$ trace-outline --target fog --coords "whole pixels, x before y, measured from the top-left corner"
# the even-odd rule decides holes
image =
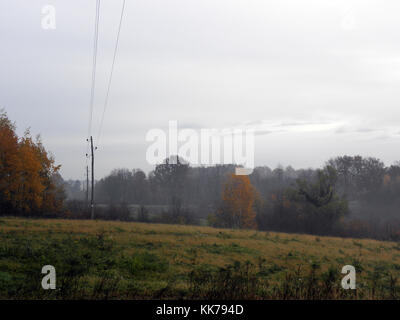
[[[147,172],[155,168],[146,161],[145,154],[149,144],[145,139],[146,133],[153,128],[167,129],[169,120],[177,120],[180,128],[204,128],[253,127],[258,131],[255,148],[255,165],[291,165],[296,168],[318,167],[333,156],[347,154],[379,157],[388,166],[398,159],[399,130],[398,125],[400,114],[398,88],[400,77],[399,45],[397,36],[400,25],[397,15],[400,5],[395,1],[272,1],[229,1],[147,0],[143,1],[127,1],[109,103],[96,155],[96,178],[100,179],[116,167],[141,168]],[[66,178],[83,179],[84,175],[89,106],[95,7],[95,1],[34,1],[6,0],[0,3],[0,38],[2,42],[0,84],[0,104],[17,123],[20,135],[29,126],[33,134],[40,133],[45,144],[62,166],[61,173]],[[121,5],[121,1],[102,1],[100,16],[98,57],[93,126],[93,136],[97,137],[111,63]],[[56,10],[56,30],[41,29],[42,9],[46,5],[53,5]]]

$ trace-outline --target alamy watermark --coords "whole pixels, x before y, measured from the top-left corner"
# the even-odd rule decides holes
[[[168,133],[161,129],[152,129],[147,132],[145,141],[153,143],[147,148],[146,155],[146,159],[149,164],[156,165],[162,163],[167,157],[172,159],[177,155],[187,161],[192,165],[207,166],[222,164],[234,164],[239,166],[236,170],[236,175],[247,175],[251,174],[254,168],[254,129],[229,128],[223,129],[212,129],[204,128],[199,130],[189,129],[178,129],[178,123],[175,119],[168,122]]]
[[[54,266],[50,265],[44,265],[41,271],[42,274],[46,274],[42,279],[41,286],[42,284],[42,288],[46,290],[51,289],[53,290],[56,289],[56,271]]]
[[[43,6],[41,11],[42,15],[41,24],[42,29],[47,30],[52,30],[56,29],[56,10],[54,6],[52,5],[47,5]]]
[[[342,274],[346,274],[345,278],[344,276],[341,282],[342,288],[347,290],[350,289],[356,289],[356,270],[354,266],[350,265],[344,265],[341,271]]]

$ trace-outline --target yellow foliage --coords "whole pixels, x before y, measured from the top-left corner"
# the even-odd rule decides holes
[[[253,208],[257,197],[257,193],[255,189],[251,184],[248,176],[231,174],[224,186],[223,193],[223,206],[218,213],[218,217],[221,222],[227,226],[238,228],[256,228],[256,222],[255,220],[256,214]]]
[[[52,182],[52,176],[58,171],[59,167],[54,165],[54,160],[48,155],[39,138],[34,142],[28,130],[20,140],[15,132],[15,126],[10,122],[5,113],[1,113],[0,119],[0,207],[13,213],[21,212],[24,213],[50,211],[56,211],[60,209],[61,204],[57,199],[57,193],[58,191]]]

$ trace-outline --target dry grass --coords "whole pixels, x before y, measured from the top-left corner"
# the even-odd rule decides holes
[[[299,269],[308,272],[311,265],[318,265],[318,272],[322,273],[333,267],[340,274],[341,267],[347,264],[354,265],[357,270],[357,282],[363,284],[367,289],[374,274],[381,272],[381,277],[400,277],[400,246],[394,242],[385,242],[367,239],[347,239],[331,237],[319,237],[308,235],[290,234],[244,230],[217,229],[208,227],[137,223],[133,222],[121,222],[77,220],[33,220],[32,219],[8,218],[0,218],[0,240],[5,246],[10,240],[10,236],[23,239],[50,239],[57,241],[69,236],[78,239],[103,234],[114,243],[119,255],[130,256],[142,253],[150,253],[168,261],[169,269],[162,278],[135,279],[137,283],[149,290],[159,290],[166,286],[173,286],[175,290],[185,290],[188,286],[187,281],[188,275],[196,266],[207,266],[211,268],[218,268],[238,262],[244,263],[249,260],[255,266],[262,263],[272,270],[268,276],[269,283],[279,285],[287,273]],[[0,257],[0,271],[10,270],[12,265],[19,264],[14,260]]]

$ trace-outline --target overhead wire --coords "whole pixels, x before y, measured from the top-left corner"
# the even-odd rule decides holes
[[[91,86],[90,100],[89,109],[89,115],[88,132],[87,136],[86,159],[86,163],[85,168],[88,164],[88,158],[90,157],[89,152],[89,139],[91,135],[92,129],[93,114],[94,104],[94,98],[96,77],[97,57],[98,37],[100,9],[100,0],[96,0],[95,17],[95,25],[93,39],[93,54],[92,63]]]
[[[96,146],[98,146],[100,141],[104,120],[105,115],[108,104],[111,85],[113,77],[115,63],[117,55],[118,48],[121,29],[124,14],[125,8],[125,0],[123,0],[122,5],[117,34],[114,50],[113,57],[110,74],[109,76],[106,94],[104,105],[99,128],[97,137],[96,142]]]
[[[100,11],[100,0],[96,0],[96,9],[95,28],[93,44],[93,50],[92,71],[91,87],[90,104],[89,117],[88,134],[88,138],[90,137],[91,133],[93,116],[94,102],[95,85],[96,81],[96,76],[97,58],[98,36],[99,13]]]
[[[92,74],[91,79],[91,87],[90,100],[89,115],[88,132],[87,139],[86,162],[85,168],[88,166],[88,160],[91,156],[89,152],[90,142],[90,138],[92,135],[93,113],[94,109],[94,104],[96,81],[97,55],[98,48],[99,30],[100,4],[100,0],[96,0],[95,27],[94,31],[93,44]],[[99,128],[96,143],[97,141],[96,150],[100,140],[107,107],[108,105],[110,92],[113,76],[114,70],[117,54],[122,23],[124,15],[125,7],[125,0],[123,0],[116,39],[110,73],[107,85],[106,95],[104,104]]]

